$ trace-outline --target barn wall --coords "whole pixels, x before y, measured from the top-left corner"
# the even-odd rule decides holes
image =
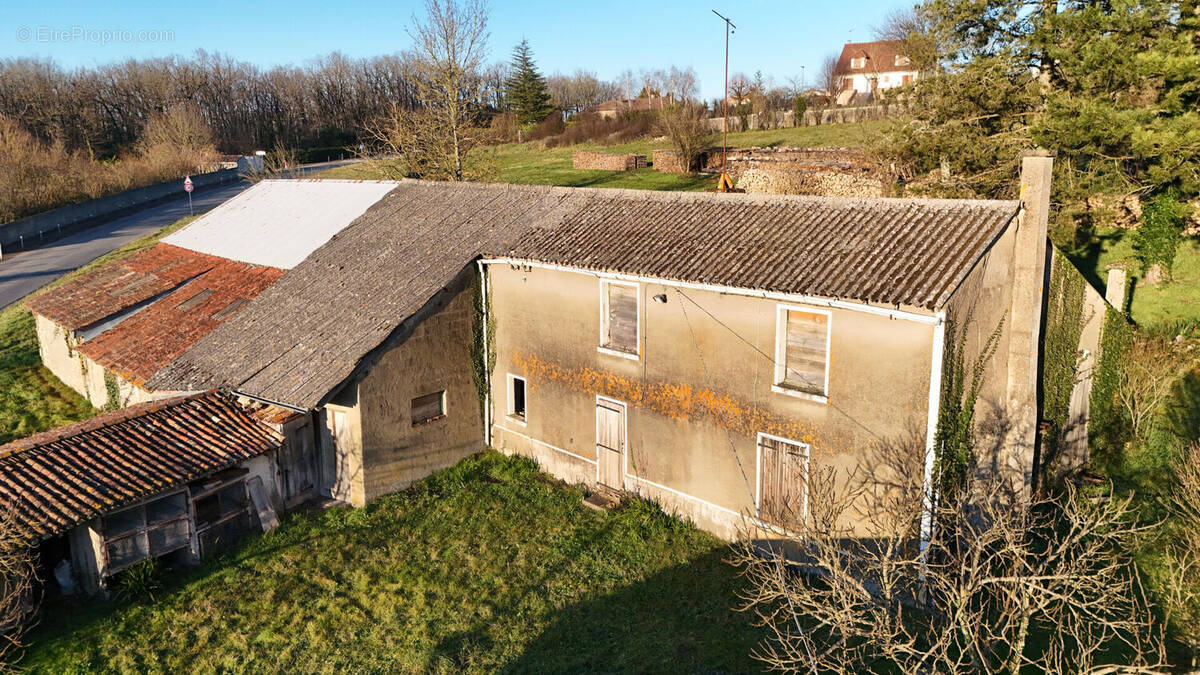
[[[472,324],[475,318],[473,274],[465,274],[427,309],[423,317],[410,332],[380,354],[358,383],[358,401],[362,423],[362,456],[365,500],[369,501],[379,496],[406,488],[414,482],[483,449],[484,441],[479,399],[472,372]],[[415,426],[412,422],[411,403],[414,398],[442,390],[446,392],[444,417]]]

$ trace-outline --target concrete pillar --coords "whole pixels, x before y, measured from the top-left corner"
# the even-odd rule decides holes
[[[1033,487],[1035,454],[1038,424],[1039,354],[1048,247],[1047,231],[1053,160],[1053,154],[1042,151],[1032,151],[1023,156],[1020,180],[1021,211],[1018,217],[1015,244],[1012,302],[1009,314],[1008,376],[1006,410],[1009,428],[1006,450],[1009,455],[1007,463],[1019,490],[1026,493]]]
[[[1113,267],[1108,270],[1105,291],[1105,298],[1109,304],[1117,310],[1123,312],[1125,308],[1125,304],[1127,288],[1127,274],[1125,269],[1118,267]]]

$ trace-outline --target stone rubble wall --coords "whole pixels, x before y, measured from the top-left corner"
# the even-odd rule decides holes
[[[575,151],[573,155],[573,168],[578,169],[618,171],[630,171],[647,167],[647,159],[645,155],[628,153],[612,153],[589,151]]]

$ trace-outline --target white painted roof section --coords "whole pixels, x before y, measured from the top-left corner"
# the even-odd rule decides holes
[[[262,181],[210,211],[185,227],[166,237],[162,241],[182,248],[248,263],[286,269],[294,268],[313,251],[327,242],[398,185],[397,181],[370,181],[302,179]]]

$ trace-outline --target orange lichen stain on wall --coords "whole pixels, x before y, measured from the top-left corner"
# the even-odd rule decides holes
[[[814,448],[818,447],[817,436],[810,426],[798,421],[784,418],[725,394],[719,394],[707,388],[699,388],[686,384],[658,383],[646,382],[586,367],[569,367],[531,355],[514,353],[511,360],[524,371],[533,386],[538,379],[554,381],[590,395],[603,395],[678,421],[705,420],[731,432],[751,437],[760,432],[808,444]]]

